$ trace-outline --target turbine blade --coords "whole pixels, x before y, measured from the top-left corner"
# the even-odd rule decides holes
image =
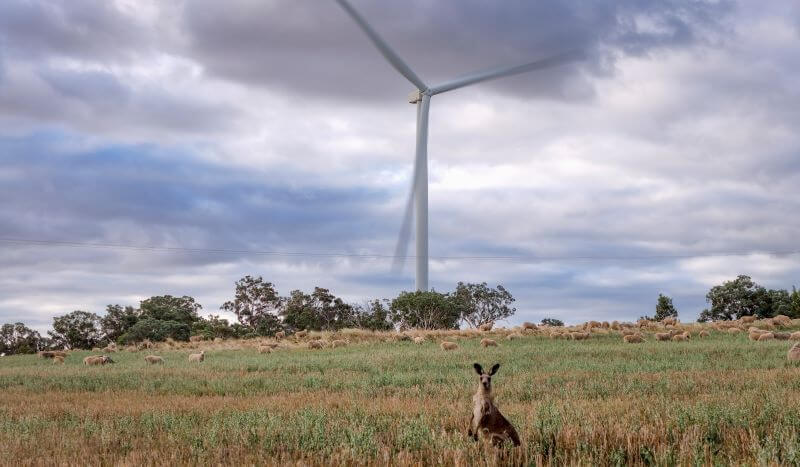
[[[417,87],[420,91],[424,91],[428,89],[424,83],[415,73],[394,51],[386,42],[366,21],[352,6],[347,0],[336,0],[337,2],[359,26],[374,44],[379,51],[396,70]]]
[[[481,82],[500,78],[531,71],[544,69],[561,65],[577,60],[583,57],[583,53],[579,51],[569,51],[522,65],[482,71],[477,72],[457,78],[451,81],[434,86],[430,90],[430,94],[433,95],[460,88]]]
[[[410,240],[412,215],[414,199],[414,181],[412,176],[412,188],[409,194],[399,234],[391,269],[392,273],[397,274],[401,273],[404,266]]]

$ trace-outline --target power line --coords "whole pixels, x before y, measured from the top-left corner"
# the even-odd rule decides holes
[[[11,238],[0,238],[0,242],[11,244],[82,248],[114,249],[123,250],[155,252],[199,253],[230,254],[281,257],[346,258],[371,259],[416,259],[414,255],[361,254],[355,253],[292,252],[239,249],[172,247],[164,247],[135,245],[112,243],[92,243],[56,240],[42,240]],[[794,255],[799,254],[800,250],[768,250],[764,251],[732,251],[684,254],[656,255],[575,255],[553,256],[518,255],[494,256],[430,256],[431,259],[445,261],[452,260],[483,261],[536,262],[559,261],[627,261],[673,259],[684,259],[714,257],[726,257],[745,256],[757,254],[776,256]]]

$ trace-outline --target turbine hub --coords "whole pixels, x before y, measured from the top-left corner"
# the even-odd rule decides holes
[[[422,98],[423,92],[417,89],[410,93],[408,97],[408,101],[412,104],[416,104],[422,100]]]

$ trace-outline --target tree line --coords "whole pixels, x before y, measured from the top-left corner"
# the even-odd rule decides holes
[[[0,328],[0,354],[29,353],[52,348],[89,349],[114,343],[124,345],[149,340],[155,342],[167,340],[188,341],[192,335],[207,338],[245,338],[274,336],[279,331],[290,333],[299,330],[334,331],[346,328],[359,328],[379,331],[397,329],[457,329],[461,323],[475,327],[490,321],[506,319],[515,313],[513,295],[501,285],[491,289],[486,283],[475,284],[459,282],[454,291],[446,293],[434,291],[403,292],[393,299],[377,299],[360,304],[348,303],[325,288],[317,287],[309,293],[299,290],[291,291],[288,296],[280,296],[273,283],[248,275],[236,282],[233,299],[226,302],[219,308],[236,316],[237,322],[232,323],[218,315],[199,316],[203,307],[192,296],[155,296],[140,302],[139,306],[108,305],[103,315],[81,310],[55,317],[46,337],[20,323],[6,324]]]

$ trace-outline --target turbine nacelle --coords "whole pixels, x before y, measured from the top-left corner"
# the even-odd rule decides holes
[[[411,104],[416,104],[422,101],[423,92],[417,89],[417,90],[412,91],[408,96],[408,102]]]

